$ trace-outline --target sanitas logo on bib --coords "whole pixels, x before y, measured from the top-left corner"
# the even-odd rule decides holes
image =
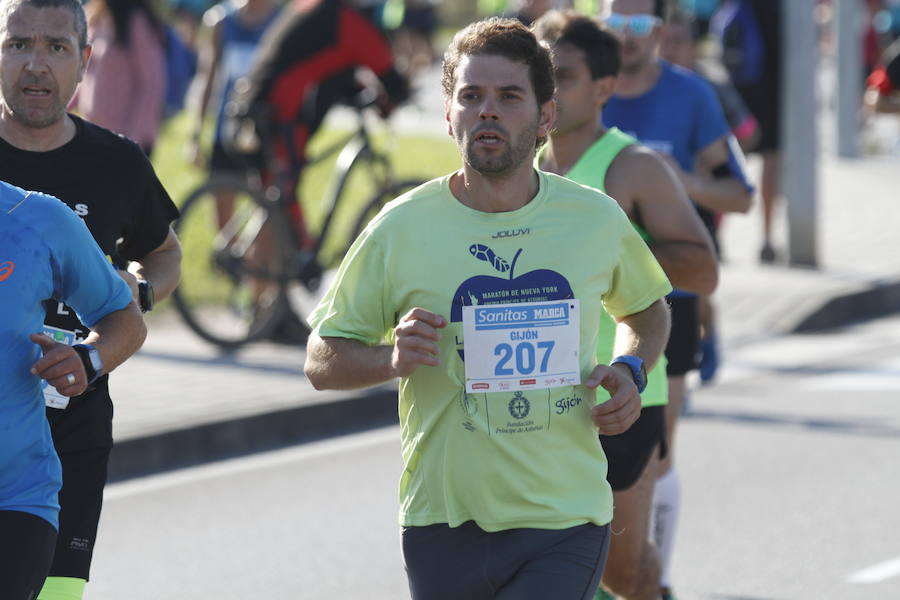
[[[483,273],[470,277],[461,283],[455,292],[451,301],[450,322],[462,322],[463,306],[483,306],[493,304],[504,304],[561,300],[575,298],[569,281],[561,274],[553,270],[540,268],[516,275],[516,267],[524,249],[520,248],[510,260],[496,253],[487,245],[476,243],[468,246],[468,253],[480,263],[489,265],[497,273],[491,275]],[[542,318],[553,315],[533,315],[532,311],[513,307],[505,307],[496,311],[487,311],[478,314],[483,323],[498,321],[509,322],[524,321],[533,317]],[[457,336],[457,353],[464,360],[463,343]],[[539,257],[539,249],[532,253]]]
[[[14,270],[15,266],[12,261],[5,261],[0,263],[0,282],[4,281],[11,275]]]

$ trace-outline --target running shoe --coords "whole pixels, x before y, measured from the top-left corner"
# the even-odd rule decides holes
[[[701,384],[706,385],[712,382],[715,376],[719,366],[719,361],[718,340],[715,331],[711,330],[708,336],[704,338],[701,344],[701,359],[699,365],[699,372]]]
[[[760,251],[760,262],[764,264],[773,264],[776,259],[776,253],[774,249],[771,244],[765,243]]]

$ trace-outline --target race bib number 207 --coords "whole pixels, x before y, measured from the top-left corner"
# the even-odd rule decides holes
[[[579,345],[579,300],[571,299],[562,301],[500,304],[463,307],[463,318],[466,388],[467,392],[490,392],[548,388],[580,384]]]

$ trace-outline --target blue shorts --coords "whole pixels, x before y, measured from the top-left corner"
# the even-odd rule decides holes
[[[560,530],[540,529],[513,529],[487,533],[470,520],[454,529],[445,524],[402,528],[402,545],[412,600],[548,600],[592,600],[598,588],[609,546],[609,525],[600,526],[590,523]]]

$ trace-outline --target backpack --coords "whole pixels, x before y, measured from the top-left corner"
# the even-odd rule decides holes
[[[164,119],[173,116],[183,108],[188,89],[196,72],[197,64],[197,58],[194,50],[186,44],[172,26],[166,25],[164,29],[166,88],[164,98]]]
[[[763,79],[764,71],[765,45],[759,25],[750,3],[745,0],[727,0],[711,20],[710,29],[719,39],[722,49],[721,62],[728,72],[733,83],[738,86],[750,86],[758,83]]]

